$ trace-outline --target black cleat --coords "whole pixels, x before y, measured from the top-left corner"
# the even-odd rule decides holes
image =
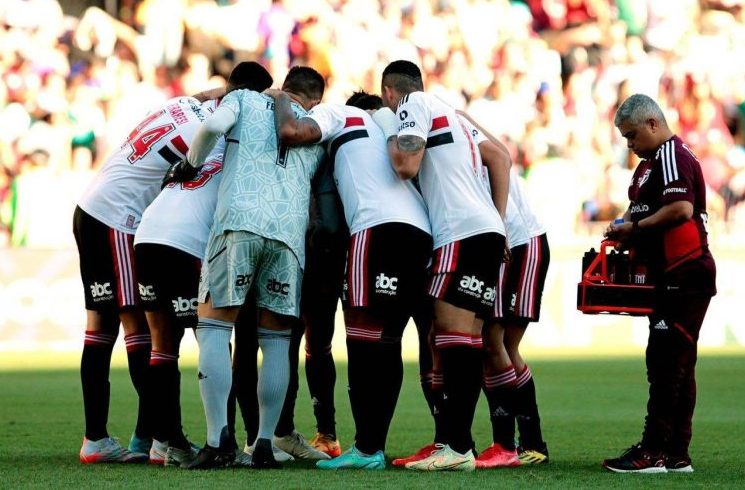
[[[686,456],[665,456],[665,466],[668,472],[685,473],[692,473],[694,470],[691,461],[690,457]]]
[[[282,469],[282,464],[276,461],[273,454],[272,445],[270,439],[257,439],[251,460],[247,467],[254,469]]]
[[[199,452],[194,460],[185,465],[182,464],[181,468],[192,469],[204,469],[223,468],[231,465],[235,457],[235,451],[231,449],[227,450],[221,450],[205,444],[205,445]]]
[[[646,450],[640,444],[636,444],[628,448],[619,458],[608,459],[603,462],[602,466],[611,471],[621,473],[666,473],[665,459],[661,453],[653,453]]]

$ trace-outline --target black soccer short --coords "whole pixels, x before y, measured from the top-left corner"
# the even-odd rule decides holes
[[[196,326],[197,320],[197,295],[201,265],[201,260],[190,254],[170,246],[150,243],[139,243],[134,247],[137,259],[138,285],[139,293],[142,306],[145,311],[170,311],[175,324],[183,328],[191,328]]]
[[[73,217],[73,231],[78,248],[81,276],[84,288],[86,309],[96,311],[114,311],[139,305],[139,299],[136,290],[137,279],[133,246],[134,235],[113,229],[89,215],[79,207],[76,207]]]
[[[401,315],[410,310],[421,295],[426,283],[426,268],[431,252],[432,243],[430,235],[416,227],[403,223],[385,223],[361,231],[352,235],[348,250],[346,271],[342,299],[344,309],[363,307],[367,307],[384,314]]]
[[[484,233],[446,244],[434,251],[432,272],[428,290],[430,296],[458,307],[474,312],[481,318],[488,318],[492,313],[497,291],[497,280],[505,242],[505,237],[497,233]]]
[[[511,262],[501,264],[498,286],[500,292],[497,296],[494,309],[494,319],[513,319],[534,322],[539,320],[542,296],[550,259],[550,251],[546,234],[530,238],[528,243],[511,248]]]

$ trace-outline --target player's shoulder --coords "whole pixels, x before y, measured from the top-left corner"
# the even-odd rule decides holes
[[[434,98],[434,97],[429,94],[421,91],[416,91],[410,93],[403,96],[399,102],[399,107],[406,105],[408,106],[413,105],[419,105],[430,106]]]
[[[662,144],[658,149],[655,155],[655,160],[660,162],[664,170],[675,172],[678,166],[684,166],[699,165],[698,159],[694,153],[686,143],[677,136],[673,136]]]

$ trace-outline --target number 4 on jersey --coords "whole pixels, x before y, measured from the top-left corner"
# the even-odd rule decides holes
[[[133,164],[145,156],[158,141],[170,133],[175,130],[175,125],[171,123],[158,126],[145,130],[146,127],[164,114],[165,110],[154,113],[145,118],[128,136],[126,142],[132,147],[132,151],[128,157],[129,164]]]

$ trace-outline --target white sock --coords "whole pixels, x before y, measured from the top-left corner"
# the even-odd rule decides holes
[[[196,336],[199,347],[199,359],[198,363],[199,375],[199,387],[205,413],[207,425],[207,444],[216,448],[220,446],[220,436],[223,428],[227,426],[227,405],[232,382],[232,375],[230,355],[230,341],[233,327],[233,323],[210,319],[200,318],[196,330]]]
[[[258,342],[263,357],[261,369],[258,380],[259,422],[258,438],[271,439],[274,433],[281,414],[289,382],[289,347],[291,336],[290,330],[279,331],[259,328],[257,330]]]

